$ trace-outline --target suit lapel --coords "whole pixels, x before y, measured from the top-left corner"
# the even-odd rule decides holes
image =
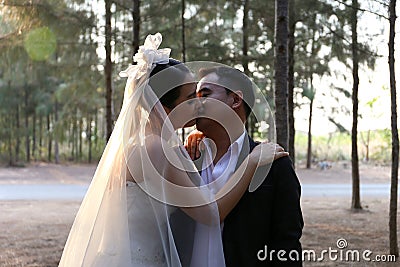
[[[237,169],[241,164],[247,156],[254,148],[257,144],[250,136],[246,133],[243,144],[242,149],[239,155],[238,159],[235,169],[235,172]]]

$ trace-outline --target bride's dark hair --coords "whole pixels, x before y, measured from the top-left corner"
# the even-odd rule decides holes
[[[190,74],[190,70],[181,62],[172,58],[170,58],[168,63],[164,64],[157,64],[150,74],[149,83],[156,95],[160,100],[161,104],[171,109],[175,107],[175,103],[176,99],[180,96],[180,89],[183,84],[184,86],[184,81],[188,74]]]

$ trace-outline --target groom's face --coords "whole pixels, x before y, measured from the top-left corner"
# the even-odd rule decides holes
[[[198,117],[196,121],[196,125],[198,130],[205,132],[210,129],[212,129],[221,125],[214,120],[209,118],[215,118],[216,114],[226,113],[226,107],[224,104],[231,106],[233,101],[231,92],[226,90],[225,87],[218,85],[219,81],[219,76],[215,73],[210,73],[202,78],[198,83],[196,93],[197,93],[197,97],[201,98],[201,104],[198,111]],[[219,100],[217,101],[207,101],[207,99]]]

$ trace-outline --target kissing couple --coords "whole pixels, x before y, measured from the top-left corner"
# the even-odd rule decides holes
[[[121,74],[127,78],[122,107],[117,121],[71,229],[59,265],[63,267],[81,266],[104,267],[130,266],[159,267],[290,266],[302,266],[300,237],[302,233],[303,223],[300,201],[300,185],[287,152],[278,145],[268,142],[255,142],[248,135],[244,126],[255,102],[253,83],[239,70],[221,65],[207,66],[194,71],[185,64],[170,58],[170,48],[158,49],[163,38],[160,33],[148,36],[133,59],[136,63]],[[189,136],[186,148],[182,144],[177,133],[178,129],[196,125],[197,131]],[[200,143],[203,148],[199,159],[194,156],[199,153]],[[258,185],[252,190],[247,190],[252,182]]]

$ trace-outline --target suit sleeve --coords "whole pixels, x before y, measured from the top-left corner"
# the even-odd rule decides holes
[[[271,243],[268,251],[275,250],[275,256],[273,262],[273,266],[302,266],[302,250],[300,240],[304,224],[302,214],[300,203],[301,187],[297,176],[293,168],[292,163],[289,157],[284,157],[275,161],[271,169],[272,181],[274,189],[271,230]]]

